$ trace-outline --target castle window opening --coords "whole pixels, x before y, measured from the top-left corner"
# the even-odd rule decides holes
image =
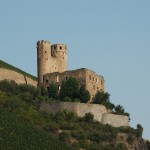
[[[103,91],[102,88],[101,91]]]
[[[93,82],[94,80],[94,75],[93,77]]]
[[[95,85],[93,85],[93,89],[95,90]]]
[[[91,75],[89,75],[89,79],[91,80]]]
[[[98,79],[96,77],[96,83],[98,83]]]
[[[100,87],[97,87],[97,91],[99,88]]]
[[[68,77],[65,77],[66,82],[68,79]]]
[[[58,84],[58,90],[62,89],[61,88],[60,84],[59,86]]]
[[[46,84],[47,83],[50,81],[46,80]]]
[[[47,51],[44,52],[47,53]]]
[[[103,81],[101,81],[101,86],[103,83]]]
[[[55,77],[56,82],[59,82],[59,76],[57,74]]]
[[[62,49],[62,46],[60,46],[60,49]]]

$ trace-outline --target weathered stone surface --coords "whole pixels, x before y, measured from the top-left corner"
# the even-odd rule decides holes
[[[46,89],[50,87],[48,86],[52,83],[58,84],[57,85],[60,90],[63,81],[68,79],[69,77],[73,77],[77,79],[81,87],[83,84],[90,93],[91,97],[91,102],[97,91],[101,91],[105,92],[105,81],[103,76],[97,74],[93,71],[88,69],[82,68],[75,70],[67,70],[68,66],[68,54],[67,45],[63,44],[58,44],[50,45],[52,44],[48,41],[43,40],[37,42],[37,58],[38,78],[38,85],[44,85]]]
[[[19,73],[12,70],[4,69],[5,68],[0,68],[0,80],[4,80],[5,79],[9,80],[13,80],[18,84],[30,84],[36,87],[37,85],[37,81],[34,80],[30,78]]]
[[[54,83],[59,87],[61,88],[62,82],[66,80],[70,77],[73,77],[77,79],[79,83],[79,87],[80,86],[84,85],[88,91],[89,91],[91,96],[91,101],[92,99],[95,95],[98,92],[96,91],[101,91],[105,92],[105,82],[104,77],[96,74],[95,72],[85,68],[81,68],[81,69],[66,71],[62,73],[59,72],[49,73],[43,76],[43,81],[45,88],[48,88],[50,84]]]
[[[108,124],[115,127],[125,126],[129,126],[129,120],[127,116],[120,115],[116,115],[108,113],[108,112],[105,106],[104,105],[94,104],[87,104],[71,102],[55,102],[47,103],[45,102],[41,104],[40,109],[41,110],[48,113],[55,113],[59,111],[66,110],[64,109],[77,113],[77,115],[81,117],[85,116],[86,113],[92,113],[94,116],[94,120],[98,121],[104,124]]]
[[[58,44],[50,45],[52,44],[48,41],[42,40],[37,42],[37,57],[38,77],[38,84],[42,84],[43,82],[43,75],[48,74],[46,73],[59,72],[63,72],[67,70],[68,64],[67,46],[68,45],[62,44]]]
[[[128,126],[129,126],[129,118],[126,116],[113,114],[107,113],[105,114],[103,114],[102,121],[103,124],[109,124],[113,126],[113,127]]]

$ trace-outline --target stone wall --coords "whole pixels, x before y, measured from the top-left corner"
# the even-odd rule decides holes
[[[129,118],[126,116],[113,114],[107,113],[105,114],[103,114],[102,123],[105,124],[109,124],[113,126],[113,127],[128,126],[129,126]]]
[[[111,114],[109,113],[104,105],[94,104],[89,104],[70,102],[57,102],[45,103],[45,102],[41,104],[40,109],[42,111],[49,113],[55,113],[59,111],[65,110],[66,109],[73,112],[77,113],[77,115],[81,117],[85,116],[86,113],[92,113],[94,116],[94,120],[98,121],[104,124],[108,124],[113,126],[116,127],[125,126],[129,126],[129,118],[127,116]]]
[[[4,69],[5,68],[0,68],[0,80],[4,80],[5,79],[9,80],[13,80],[18,84],[30,84],[36,87],[37,85],[37,81],[34,80],[30,78],[19,73],[12,70]]]
[[[81,68],[79,69],[67,71],[61,73],[59,72],[49,73],[44,75],[43,80],[43,81],[45,88],[48,88],[50,84],[55,83],[59,88],[60,90],[63,81],[67,80],[69,77],[73,77],[77,79],[79,83],[79,86],[85,85],[86,89],[90,92],[91,97],[91,101],[95,94],[98,92],[96,91],[101,91],[105,92],[105,82],[104,77],[96,74],[95,72],[85,68]]]

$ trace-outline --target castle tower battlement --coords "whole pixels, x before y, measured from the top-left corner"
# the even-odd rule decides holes
[[[38,74],[38,84],[42,84],[43,82],[43,76],[48,73],[58,72],[62,72],[67,71],[68,64],[67,55],[67,45],[63,44],[58,44],[50,45],[52,44],[48,41],[42,40],[41,41],[37,41],[37,56]]]

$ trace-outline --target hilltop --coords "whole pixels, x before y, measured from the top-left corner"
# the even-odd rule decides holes
[[[9,148],[14,145],[13,149],[18,149],[19,143],[25,143],[24,147],[28,147],[31,149],[30,147],[35,147],[34,149],[38,149],[41,147],[47,149],[49,144],[49,149],[71,149],[77,150],[81,149],[90,150],[128,150],[148,150],[142,136],[143,129],[141,125],[137,125],[136,129],[129,127],[121,127],[117,128],[109,125],[104,125],[98,122],[93,120],[93,115],[89,113],[82,117],[78,117],[76,113],[70,112],[68,110],[60,111],[55,114],[48,114],[40,111],[40,106],[42,102],[52,102],[56,99],[49,98],[43,88],[38,89],[33,86],[26,84],[16,84],[15,81],[9,81],[5,80],[0,82],[0,117],[4,119],[0,120],[0,142],[1,149],[7,149],[7,145]],[[15,137],[16,141],[12,138]],[[13,139],[14,143],[11,143]],[[31,136],[33,138],[28,138]]]
[[[22,71],[22,70],[11,65],[1,60],[0,61],[0,80],[4,80],[5,79],[10,80],[14,80],[16,83],[21,84],[21,83],[26,84],[30,84],[34,86],[37,86],[37,78],[34,76],[29,74],[24,71]]]

